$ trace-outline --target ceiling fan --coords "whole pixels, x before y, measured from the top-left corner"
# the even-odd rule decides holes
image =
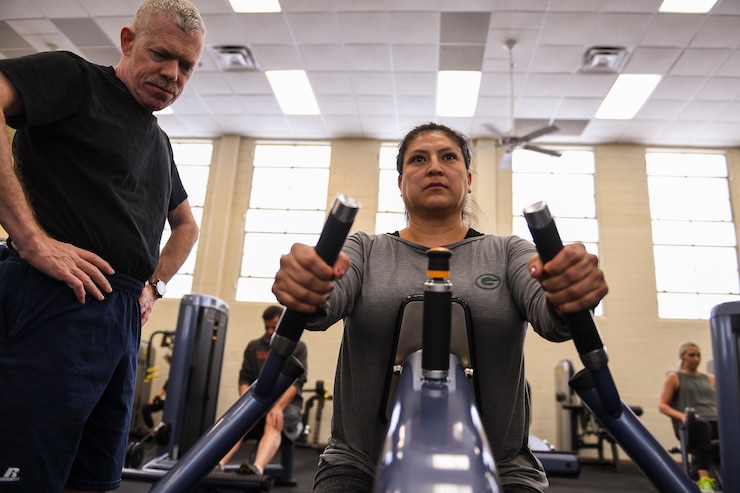
[[[559,131],[559,128],[553,124],[533,131],[522,136],[515,136],[514,101],[513,76],[514,65],[513,58],[513,49],[516,45],[516,40],[510,39],[504,43],[509,52],[509,91],[510,113],[510,129],[508,135],[504,134],[491,124],[483,124],[494,136],[498,141],[497,147],[505,147],[506,149],[500,164],[500,168],[508,168],[511,164],[512,153],[516,148],[521,148],[545,154],[556,157],[560,157],[561,153],[529,144],[530,141],[545,135]]]

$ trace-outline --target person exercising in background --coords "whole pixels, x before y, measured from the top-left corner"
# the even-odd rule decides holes
[[[293,441],[301,431],[303,402],[302,389],[307,379],[307,347],[304,341],[299,341],[293,353],[305,370],[300,378],[284,392],[265,417],[248,433],[246,437],[259,437],[256,455],[253,463],[246,462],[241,465],[239,472],[247,474],[262,474],[281,446],[283,433]],[[281,306],[273,305],[265,309],[262,316],[265,331],[262,336],[249,342],[244,352],[243,362],[239,375],[239,394],[243,395],[259,375],[269,354],[271,341],[283,310]],[[223,469],[240,448],[240,440],[219,463],[217,469]]]
[[[680,361],[678,370],[669,372],[666,376],[660,396],[658,408],[660,412],[682,423],[686,423],[687,419],[685,411],[687,407],[693,408],[697,418],[688,429],[689,440],[692,444],[698,477],[697,484],[702,492],[715,492],[715,479],[710,477],[709,467],[713,456],[711,441],[718,439],[718,420],[716,400],[715,380],[713,375],[699,372],[699,365],[701,361],[701,350],[696,343],[688,341],[680,345],[678,353]]]

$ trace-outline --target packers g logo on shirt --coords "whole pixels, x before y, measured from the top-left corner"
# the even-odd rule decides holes
[[[498,288],[501,284],[501,278],[494,274],[482,274],[476,278],[475,283],[479,288],[488,290],[492,290]]]

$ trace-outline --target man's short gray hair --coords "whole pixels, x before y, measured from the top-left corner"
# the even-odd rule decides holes
[[[188,34],[201,33],[205,36],[205,24],[197,8],[189,0],[144,0],[134,17],[133,24],[133,29],[136,34],[140,34],[147,33],[150,29],[150,25],[153,15],[158,14],[164,14],[176,24],[181,29]]]

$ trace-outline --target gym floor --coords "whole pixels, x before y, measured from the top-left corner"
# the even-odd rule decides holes
[[[641,471],[630,462],[622,462],[616,470],[613,465],[582,461],[581,466],[581,472],[578,478],[550,478],[551,486],[548,493],[654,493],[658,491]],[[282,493],[310,493],[319,451],[304,447],[297,447],[295,452],[294,473],[294,478],[297,482],[297,486],[287,486],[273,485],[270,491]],[[144,493],[150,491],[151,485],[147,483],[124,481],[117,493]],[[241,449],[232,461],[238,463],[244,459]]]

